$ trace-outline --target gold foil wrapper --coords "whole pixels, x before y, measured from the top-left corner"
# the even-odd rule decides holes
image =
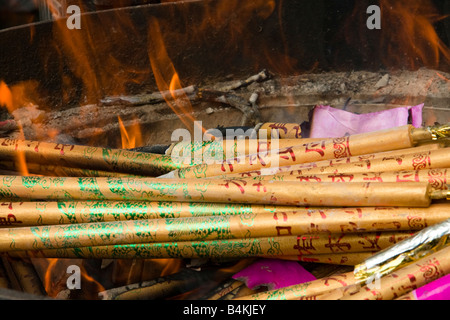
[[[440,125],[427,127],[427,130],[431,133],[433,141],[434,140],[436,140],[450,138],[450,124],[445,124],[447,125]]]
[[[450,242],[449,236],[450,234],[450,218],[438,224],[425,228],[417,233],[412,237],[401,242],[389,248],[382,251],[358,265],[354,268],[355,278],[359,284],[371,280],[375,277],[380,277],[389,274],[398,269],[406,266],[433,253],[438,251],[447,246]]]

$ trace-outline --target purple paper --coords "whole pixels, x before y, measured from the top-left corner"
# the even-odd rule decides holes
[[[415,290],[414,289],[414,294],[417,300],[450,300],[450,274],[442,277]]]
[[[411,107],[402,107],[384,110],[379,112],[360,114],[353,113],[343,110],[321,105],[315,107],[312,120],[310,138],[334,138],[346,136],[354,134],[370,132],[383,130],[397,127],[407,125],[409,120],[414,127],[422,127],[422,112],[424,104]]]
[[[302,267],[298,262],[285,260],[271,259],[261,259],[252,264],[248,267],[242,270],[233,276],[233,279],[241,281],[245,283],[247,287],[253,290],[264,286],[271,290],[282,288],[289,286],[316,280],[314,276]]]

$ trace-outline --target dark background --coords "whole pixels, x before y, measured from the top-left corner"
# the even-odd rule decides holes
[[[141,74],[141,80],[130,79],[127,85],[129,94],[141,92],[143,83],[148,91],[155,90],[148,59],[149,45],[152,41],[149,31],[149,22],[154,16],[158,19],[169,56],[185,85],[198,84],[211,77],[213,81],[231,75],[240,78],[267,69],[278,74],[294,75],[306,72],[364,70],[386,70],[392,68],[416,69],[424,66],[450,72],[449,60],[441,59],[437,65],[425,65],[421,59],[401,46],[392,55],[388,47],[396,43],[403,20],[387,22],[382,15],[382,30],[368,30],[365,24],[368,17],[366,10],[370,4],[378,4],[378,1],[362,0],[276,0],[276,6],[270,16],[262,18],[257,8],[251,16],[238,8],[257,0],[210,0],[190,2],[184,1],[159,5],[160,1],[131,0],[68,0],[68,4],[82,5],[82,12],[91,12],[83,18],[83,28],[75,34],[90,40],[91,47],[85,48],[87,58],[92,64],[94,77],[105,72],[105,57],[111,57],[130,69],[147,71],[149,75]],[[84,86],[78,70],[78,61],[71,56],[55,38],[63,36],[51,21],[37,23],[40,17],[38,8],[31,6],[32,1],[20,0],[0,0],[0,24],[4,27],[0,32],[0,79],[9,84],[30,80],[38,80],[40,89],[51,94],[42,94],[55,100],[76,103],[78,98],[85,98],[80,88]],[[195,28],[205,22],[202,15],[209,9],[213,12],[221,6],[234,2],[237,9],[217,21],[208,21],[209,26],[200,33]],[[123,85],[124,79],[106,82],[98,78],[98,96],[88,97],[93,102],[115,91],[115,86]],[[447,50],[450,45],[450,17],[434,22],[436,31]],[[435,0],[436,14],[440,16],[450,15],[450,0]],[[121,29],[122,35],[119,39],[109,37],[112,29]],[[113,80],[118,73],[125,74],[127,70],[111,70],[110,75]],[[121,18],[126,16],[133,26],[121,23]],[[70,83],[70,89],[64,88],[64,83]],[[25,23],[29,24],[22,27],[10,28]]]

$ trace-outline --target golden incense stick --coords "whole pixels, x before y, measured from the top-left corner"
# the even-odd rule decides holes
[[[267,138],[270,139],[302,139],[301,132],[301,128],[300,124],[290,123],[261,123],[255,127],[255,130],[259,132],[267,132]]]
[[[279,209],[275,206],[265,206],[237,204],[217,203],[164,202],[130,201],[97,201],[46,201],[24,202],[6,202],[0,203],[0,228],[64,224],[87,223],[112,221],[135,220],[165,218],[198,217],[212,215],[232,215],[265,212],[275,214]],[[289,209],[289,207],[283,207],[281,210]],[[290,209],[296,209],[296,206]]]
[[[134,176],[131,174],[114,172],[112,171],[108,171],[96,170],[81,168],[66,167],[58,165],[46,164],[33,163],[27,162],[25,165],[28,172],[31,175],[57,176],[78,177],[117,177]],[[16,172],[22,174],[21,169],[22,171],[21,164],[13,161],[0,161],[0,169],[12,172]]]
[[[373,160],[367,160],[363,162],[357,163],[337,164],[332,166],[293,170],[278,173],[281,175],[292,174],[290,173],[302,175],[337,173],[359,173],[376,172],[399,171],[408,171],[432,169],[446,168],[450,168],[450,148],[442,148],[444,149],[433,150],[415,154],[408,154],[392,157],[381,158]]]
[[[322,139],[269,139],[254,139],[247,137],[238,137],[233,139],[223,139],[208,141],[183,141],[172,144],[166,151],[165,154],[172,157],[173,161],[191,165],[203,163],[212,163],[231,158],[235,158],[247,155],[291,147],[297,145],[301,145],[324,140]],[[428,150],[442,147],[442,144],[437,143],[418,147],[411,149],[424,150]]]
[[[233,174],[222,175],[219,177],[250,177],[272,175],[278,176],[281,174],[298,174],[298,170],[307,170],[312,169],[316,170],[319,168],[330,167],[334,167],[341,164],[359,164],[370,165],[370,162],[379,159],[389,159],[401,157],[410,154],[418,154],[434,150],[438,150],[443,148],[441,144],[431,144],[411,148],[375,153],[349,157],[326,160],[316,162],[312,162],[300,164],[295,164],[287,166],[263,168],[260,170],[256,170],[248,172],[244,172]]]
[[[15,160],[19,154],[23,155],[28,162],[57,165],[65,167],[84,168],[84,169],[108,171],[141,175],[156,176],[182,167],[182,164],[175,164],[169,156],[135,152],[118,149],[101,148],[77,145],[71,145],[2,138],[0,141],[0,159],[5,160]]]
[[[434,203],[426,208],[392,207],[370,207],[326,208],[227,204],[205,203],[122,201],[69,201],[47,202],[17,202],[1,203],[0,208],[0,222],[1,228],[13,228],[29,226],[36,226],[135,220],[175,218],[199,218],[209,216],[237,216],[237,220],[243,217],[251,217],[253,223],[247,227],[248,231],[269,228],[277,235],[308,233],[373,232],[378,231],[413,231],[442,222],[450,218],[450,203]]]
[[[396,271],[384,276],[379,279],[374,279],[370,285],[367,284],[355,292],[350,291],[345,293],[340,300],[390,300],[398,298],[417,288],[435,280],[450,273],[450,245],[442,249]]]
[[[253,180],[258,181],[268,181],[272,180],[277,181],[288,181],[311,182],[336,182],[340,183],[345,182],[428,182],[434,190],[446,190],[450,181],[450,169],[444,169],[438,168],[436,169],[411,170],[399,171],[373,172],[341,173],[307,174],[297,174],[293,171],[292,174],[267,175],[253,177]]]
[[[218,163],[210,164],[202,164],[175,170],[161,177],[164,178],[201,178],[219,176],[225,174],[229,174],[245,172],[256,170],[267,167],[277,167],[289,165],[306,163],[337,158],[346,158],[352,156],[409,148],[426,141],[433,141],[434,137],[431,130],[423,128],[415,128],[412,126],[404,126],[387,130],[354,135],[342,138],[323,140],[302,145],[298,145],[276,150],[272,150],[232,159],[227,159]]]
[[[321,263],[328,264],[343,265],[354,266],[362,262],[373,255],[378,252],[376,251],[372,252],[358,252],[344,253],[324,254],[302,255],[296,255],[288,256],[289,255],[282,256],[275,256],[274,258],[293,261],[297,261],[313,263]],[[265,258],[270,258],[269,256]]]
[[[23,292],[40,296],[44,296],[44,290],[42,286],[42,283],[37,274],[32,264],[22,259],[10,259],[10,263],[13,270],[21,286]]]
[[[344,273],[322,278],[308,282],[300,284],[254,294],[237,298],[233,300],[297,300],[304,299],[308,297],[323,294],[327,292],[354,284],[354,276],[352,271],[347,273]]]
[[[267,181],[258,182],[241,180],[189,179],[125,178],[102,177],[98,178],[52,177],[34,177],[0,176],[0,198],[5,200],[129,200],[193,202],[240,203],[287,205],[304,206],[354,206],[385,206],[428,207],[433,199],[446,199],[448,195],[445,190],[440,192],[432,189],[428,183],[413,182],[403,183],[348,183],[344,184],[328,183],[311,183]]]
[[[44,240],[40,231],[35,229],[33,233],[29,230],[20,230],[21,234],[10,235],[8,240],[1,233],[0,251],[6,252],[13,257],[69,258],[122,259],[128,259],[143,258],[147,259],[160,258],[236,258],[270,256],[308,256],[314,254],[342,254],[379,251],[388,247],[411,236],[412,232],[390,232],[334,234],[309,234],[289,236],[246,238],[223,239],[226,237],[203,237],[206,238],[218,238],[213,240],[193,241],[160,242],[150,243],[150,241],[161,239],[163,241],[174,237],[162,237],[151,239],[143,239],[137,231],[124,233],[117,232],[115,238],[109,231],[100,231],[95,234],[90,230],[79,230],[73,232],[71,237],[65,235],[69,231],[48,229]],[[202,238],[195,235],[184,238]],[[35,234],[40,233],[40,237]]]

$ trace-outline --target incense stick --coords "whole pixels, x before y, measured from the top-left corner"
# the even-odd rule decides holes
[[[310,182],[334,182],[338,183],[353,182],[426,182],[430,184],[431,188],[438,190],[447,190],[447,185],[450,181],[450,170],[448,169],[436,168],[438,169],[409,170],[401,171],[392,171],[378,172],[374,171],[366,172],[333,173],[313,174],[304,174],[306,173],[296,174],[294,170],[291,174],[264,175],[253,177],[253,181],[287,181]]]
[[[111,232],[97,232],[79,229],[72,232],[71,236],[64,236],[61,230],[47,229],[45,238],[34,235],[43,233],[35,228],[33,232],[23,229],[20,235],[11,235],[6,241],[1,234],[0,250],[14,257],[76,258],[95,258],[120,259],[149,258],[237,258],[271,256],[282,256],[324,254],[367,252],[379,251],[412,236],[411,232],[395,232],[324,234],[250,238],[237,238],[225,239],[217,237],[213,240],[195,241],[159,242],[149,243],[154,239],[144,239],[137,232],[122,234],[116,232],[114,237]],[[160,237],[153,240],[165,240]],[[193,235],[188,238],[199,238]]]
[[[296,285],[274,290],[271,290],[242,297],[237,298],[233,300],[297,300],[304,299],[308,297],[323,294],[327,292],[354,284],[354,276],[352,272],[339,274]]]
[[[238,204],[216,203],[165,202],[165,201],[156,202],[138,201],[97,201],[46,201],[24,202],[6,202],[0,203],[0,228],[5,228],[30,226],[55,225],[115,221],[170,218],[195,217],[221,215],[232,215],[265,212],[276,214],[280,209],[274,206],[266,206]],[[280,210],[290,209],[289,207],[284,207]]]
[[[154,219],[200,218],[208,217],[236,216],[236,219],[251,219],[252,223],[245,228],[249,231],[263,229],[272,231],[274,235],[309,233],[368,232],[381,231],[405,231],[418,230],[450,219],[450,203],[434,203],[426,208],[394,207],[355,207],[339,208],[299,207],[204,203],[162,202],[128,201],[59,201],[55,202],[13,202],[0,204],[0,228],[13,228],[31,226],[57,225],[87,223]],[[194,223],[195,219],[191,219],[188,223]]]
[[[428,207],[433,199],[446,199],[448,196],[446,192],[433,191],[428,183],[413,182],[403,183],[348,183],[344,184],[328,183],[302,183],[296,182],[262,181],[258,182],[241,180],[184,179],[120,178],[29,177],[3,176],[0,180],[0,197],[4,200],[114,200],[155,201],[198,202],[268,204],[277,205],[334,207],[339,206],[383,206]]]
[[[370,166],[371,161],[385,159],[400,159],[406,155],[415,155],[434,150],[438,150],[444,147],[440,144],[431,144],[416,147],[391,151],[368,154],[343,158],[332,159],[315,162],[289,165],[290,166],[263,168],[264,169],[240,173],[223,175],[216,177],[250,177],[271,175],[279,176],[289,174],[300,174],[301,170],[307,170],[311,169],[318,170],[318,168],[324,168],[324,170],[329,167],[334,167],[343,164],[351,164],[365,166]]]
[[[354,266],[362,262],[373,255],[378,252],[376,251],[372,252],[356,252],[346,253],[324,254],[320,254],[289,256],[276,256],[275,258],[293,261],[297,261],[313,263],[318,263],[339,265],[343,265]]]
[[[156,176],[180,168],[183,164],[175,164],[169,156],[160,155],[128,151],[119,149],[101,148],[76,145],[71,145],[51,143],[3,138],[0,141],[0,159],[7,160],[15,160],[18,154],[22,154],[28,162],[57,165],[67,167],[81,168],[93,170],[98,170],[141,175]]]
[[[360,162],[337,164],[332,166],[311,168],[294,170],[278,173],[278,175],[288,175],[293,174],[302,175],[325,174],[337,174],[381,172],[396,171],[406,171],[425,170],[445,168],[450,168],[450,148],[442,148],[444,149],[433,150],[425,152],[401,155],[392,157],[385,157],[377,159]]]

